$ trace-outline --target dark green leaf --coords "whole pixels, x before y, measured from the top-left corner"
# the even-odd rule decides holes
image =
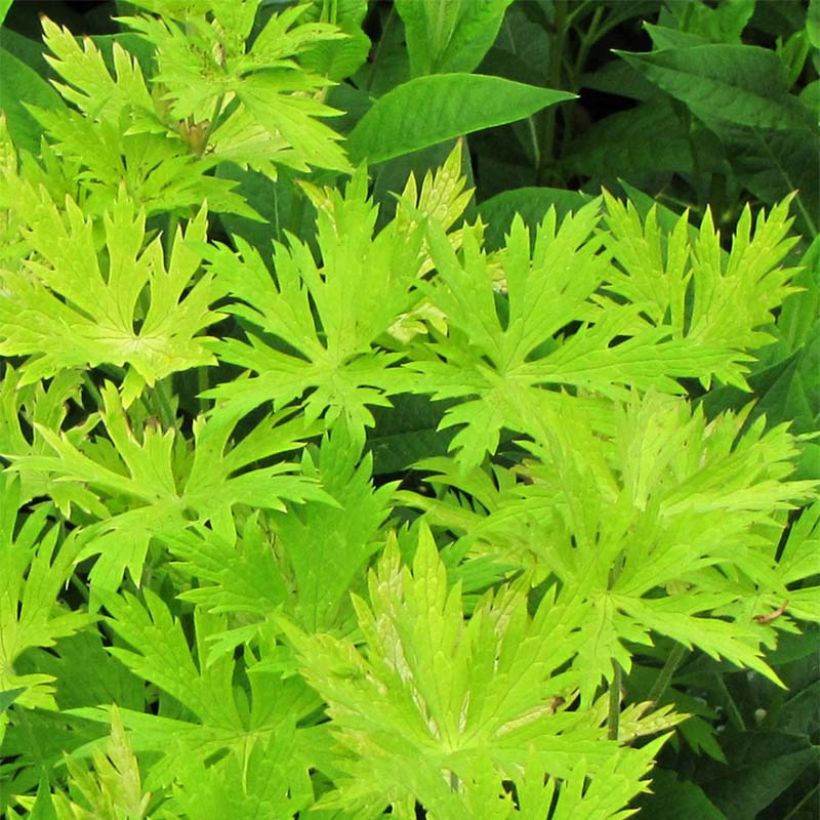
[[[53,108],[61,104],[58,94],[29,66],[4,48],[0,46],[0,109],[6,117],[9,132],[16,147],[37,154],[39,147],[42,129],[30,112],[26,109],[26,104],[36,105],[43,108]]]
[[[548,106],[574,98],[570,93],[522,84],[496,77],[464,74],[442,74],[417,78],[394,89],[378,100],[352,131],[347,142],[348,153],[354,161],[380,162],[415,151],[464,134],[522,119]]]
[[[812,123],[807,111],[789,92],[788,79],[783,65],[775,53],[762,47],[742,45],[708,44],[643,53],[616,52],[667,93],[685,103],[695,115],[706,121],[716,120],[757,127],[778,129],[803,128]]]

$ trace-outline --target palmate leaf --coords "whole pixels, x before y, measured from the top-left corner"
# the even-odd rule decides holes
[[[21,368],[21,384],[31,383],[69,368],[95,366],[106,363],[128,368],[122,390],[126,405],[131,403],[145,386],[177,371],[214,362],[198,333],[221,317],[208,307],[223,293],[211,275],[196,276],[202,259],[187,243],[205,238],[207,216],[204,207],[184,231],[178,231],[170,259],[164,260],[159,237],[145,247],[145,218],[123,192],[104,220],[105,252],[99,254],[93,223],[75,202],[67,198],[64,214],[45,192],[24,184],[18,191],[19,209],[28,222],[24,234],[32,253],[20,269],[0,270],[3,289],[0,301],[0,355],[30,357]]]
[[[161,11],[162,16],[126,17],[127,24],[155,46],[158,72],[154,80],[168,106],[170,118],[205,130],[209,156],[218,161],[229,160],[275,176],[275,163],[285,164],[303,171],[312,166],[348,171],[350,166],[336,133],[320,120],[340,113],[320,102],[321,93],[328,87],[330,81],[302,68],[297,61],[300,53],[329,40],[345,38],[336,26],[326,23],[297,23],[307,6],[297,5],[271,16],[251,44],[247,43],[259,5],[252,0],[237,0],[227,6],[219,1]]]
[[[391,542],[370,582],[370,605],[353,598],[366,648],[359,652],[350,641],[320,634],[306,635],[285,621],[282,626],[295,645],[307,680],[326,700],[335,736],[346,753],[337,764],[344,774],[336,779],[336,789],[318,805],[348,811],[371,810],[388,803],[400,810],[418,800],[434,817],[470,816],[470,810],[480,810],[483,816],[507,816],[492,812],[501,794],[501,780],[510,780],[525,789],[520,775],[524,766],[543,788],[545,774],[570,779],[578,766],[593,778],[616,758],[636,753],[606,740],[595,712],[562,710],[563,697],[572,698],[577,674],[561,671],[577,652],[583,639],[577,629],[586,617],[581,607],[557,604],[548,592],[533,618],[528,615],[525,595],[511,587],[483,599],[465,623],[459,587],[448,590],[446,573],[429,530],[423,527],[412,570],[400,567],[397,545]],[[648,763],[646,759],[638,768],[634,788]]]
[[[212,210],[233,212],[252,218],[259,218],[233,190],[233,183],[208,173],[216,161],[211,157],[203,156],[204,146],[199,144],[200,130],[167,120],[161,105],[149,91],[139,63],[116,42],[112,45],[110,70],[100,49],[87,37],[82,46],[71,32],[43,18],[44,41],[51,54],[45,57],[61,80],[53,83],[69,106],[31,107],[32,114],[44,129],[52,150],[59,156],[61,165],[78,164],[75,173],[65,172],[81,192],[85,215],[101,215],[114,203],[120,185],[124,182],[132,199],[149,214],[180,210],[195,213],[206,199]],[[30,163],[22,175],[35,184],[39,164]],[[61,200],[50,187],[55,200]]]
[[[179,596],[212,612],[233,614],[241,624],[214,643],[211,658],[237,645],[270,632],[270,617],[282,610],[309,631],[329,629],[350,619],[348,589],[362,582],[367,561],[380,546],[380,527],[389,515],[394,483],[373,489],[370,476],[371,457],[361,458],[361,448],[355,445],[342,425],[338,425],[319,447],[303,451],[302,471],[307,480],[315,479],[327,494],[327,501],[310,500],[281,512],[272,511],[263,518],[256,513],[246,521],[241,537],[230,541],[205,528],[164,538],[171,552],[182,560],[178,566],[196,579],[196,585]]]
[[[244,800],[251,788],[263,799],[271,798],[270,791],[287,790],[282,778],[287,777],[294,794],[304,795],[308,769],[328,737],[322,727],[295,728],[321,705],[317,697],[297,675],[284,680],[280,674],[258,669],[251,655],[248,663],[226,654],[206,664],[209,640],[225,631],[226,619],[197,610],[194,616],[195,643],[192,650],[180,623],[155,592],[144,590],[144,605],[133,596],[104,595],[106,608],[111,614],[109,625],[129,649],[119,644],[108,650],[138,676],[159,688],[159,715],[120,709],[122,722],[129,731],[133,750],[160,755],[145,786],[151,790],[167,788],[179,777],[182,782],[181,805],[195,805],[198,798],[189,792],[194,786],[193,779],[201,775],[210,780],[231,777],[231,785]],[[261,767],[276,765],[288,760],[273,784],[267,786],[257,771],[247,781],[242,775]],[[74,709],[71,713],[99,722],[109,722],[107,707]],[[218,789],[200,796],[203,801],[225,799]]]
[[[464,400],[447,412],[441,427],[462,425],[451,444],[465,472],[495,450],[502,427],[529,433],[525,417],[550,398],[542,388],[565,385],[611,399],[623,398],[627,386],[643,391],[653,388],[670,393],[683,392],[676,379],[695,376],[707,384],[715,376],[743,386],[744,363],[752,358],[745,348],[765,342],[769,336],[754,330],[772,319],[770,313],[793,289],[786,284],[793,271],[776,267],[794,242],[783,238],[789,226],[784,203],[767,218],[760,216],[754,238],[750,234],[751,215],[742,220],[724,273],[719,242],[708,216],[690,249],[685,220],[681,220],[668,239],[665,259],[661,251],[662,234],[650,215],[645,231],[635,213],[608,199],[610,232],[597,230],[599,201],[586,205],[559,224],[552,208],[537,231],[531,253],[529,233],[520,219],[514,220],[506,246],[495,258],[505,274],[500,283],[474,229],[464,230],[464,251],[460,258],[434,222],[429,222],[428,237],[438,272],[430,288],[431,299],[444,315],[451,332],[431,346],[437,358],[410,364],[421,377],[413,389],[440,398],[460,398]],[[562,331],[573,323],[581,324],[572,336],[561,338]],[[694,303],[690,311],[686,309],[687,291]]]
[[[74,533],[62,539],[59,525],[48,526],[47,519],[52,510],[47,504],[18,523],[19,482],[4,471],[0,475],[0,692],[22,689],[13,700],[15,704],[28,708],[55,709],[53,676],[45,674],[16,674],[14,665],[24,651],[36,647],[52,647],[59,638],[73,634],[93,621],[93,617],[81,612],[71,612],[61,606],[57,598],[71,574],[74,561],[82,546],[80,538]],[[5,728],[8,714],[0,712],[0,740]]]
[[[77,442],[70,432],[56,433],[43,427],[37,428],[52,452],[12,457],[12,469],[25,475],[46,473],[57,480],[91,488],[98,499],[94,511],[102,519],[85,531],[88,538],[80,557],[101,556],[89,574],[95,588],[116,589],[127,569],[138,584],[151,537],[185,528],[193,521],[210,522],[225,538],[234,532],[232,509],[237,503],[265,509],[281,508],[285,497],[296,501],[328,498],[312,479],[291,474],[298,466],[287,462],[249,469],[254,463],[302,446],[301,436],[314,432],[302,419],[283,414],[265,418],[239,442],[229,442],[242,415],[219,407],[211,415],[195,419],[193,455],[179,433],[147,423],[140,439],[133,432],[116,390],[110,383],[103,388],[104,409],[100,417],[108,436]],[[92,430],[94,418],[84,429]]]
[[[308,246],[294,237],[289,248],[276,244],[274,280],[257,252],[237,238],[242,257],[224,247],[205,251],[222,285],[241,301],[227,308],[249,325],[249,343],[230,339],[212,345],[220,358],[251,370],[258,375],[214,388],[205,395],[221,398],[246,411],[270,400],[280,408],[309,391],[303,406],[308,420],[324,415],[327,425],[343,415],[355,442],[363,441],[364,427],[374,424],[368,405],[389,405],[388,396],[402,390],[407,379],[393,366],[402,356],[373,346],[412,302],[410,294],[420,267],[421,228],[392,223],[372,238],[377,212],[367,197],[367,179],[363,170],[355,175],[343,196],[336,192],[319,193],[318,240],[323,266],[318,267]]]
[[[621,645],[624,639],[644,643],[652,630],[777,679],[762,659],[761,646],[774,643],[774,627],[756,618],[761,601],[773,609],[789,595],[777,566],[776,553],[783,527],[782,512],[816,491],[816,482],[788,480],[799,452],[795,441],[782,426],[764,433],[764,418],[742,433],[750,407],[738,415],[726,414],[707,424],[702,409],[693,411],[683,399],[651,393],[614,407],[614,424],[604,432],[580,410],[559,416],[548,407],[530,421],[535,441],[522,444],[538,458],[521,469],[528,482],[517,486],[520,502],[509,501],[495,514],[498,528],[506,531],[508,548],[519,530],[519,550],[532,553],[542,572],[555,574],[563,584],[562,596],[587,598],[597,614],[597,622],[584,628],[588,638],[581,651],[585,695],[590,698],[601,674],[609,678],[613,656],[628,670],[630,659]],[[493,526],[490,520],[482,537],[491,540]]]

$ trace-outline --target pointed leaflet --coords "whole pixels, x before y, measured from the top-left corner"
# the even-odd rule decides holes
[[[452,442],[465,469],[480,462],[485,452],[494,452],[502,427],[529,432],[523,417],[544,401],[556,399],[539,388],[564,384],[612,398],[624,396],[624,387],[680,392],[676,377],[700,377],[706,384],[714,375],[742,384],[743,363],[751,357],[743,348],[764,342],[768,337],[756,330],[791,291],[786,284],[791,272],[776,267],[793,242],[784,238],[789,225],[783,204],[768,219],[760,216],[754,239],[750,235],[751,215],[742,218],[724,275],[718,238],[708,218],[691,247],[682,221],[672,233],[665,260],[660,251],[662,235],[651,215],[645,230],[636,215],[609,199],[611,232],[595,231],[598,202],[588,204],[559,224],[552,209],[537,231],[532,253],[527,230],[519,219],[513,223],[506,245],[495,257],[503,269],[502,295],[486,254],[480,249],[477,230],[464,230],[464,252],[460,259],[432,222],[427,232],[438,271],[430,291],[433,302],[443,313],[452,332],[432,345],[438,359],[411,364],[423,377],[424,390],[439,398],[464,397],[468,400],[449,410],[442,426],[464,425]],[[695,295],[691,315],[684,314],[690,278]],[[576,321],[582,324],[571,337],[560,338],[561,329]],[[691,274],[685,265],[690,253],[693,260]]]
[[[0,476],[0,691],[23,689],[14,700],[16,704],[29,708],[54,708],[52,676],[44,674],[16,674],[14,665],[22,653],[33,647],[52,647],[58,638],[73,634],[94,620],[89,614],[65,610],[58,600],[61,590],[70,577],[74,561],[82,545],[74,533],[61,540],[58,525],[47,526],[47,518],[51,510],[49,506],[41,506],[18,525],[19,482],[4,471]],[[0,720],[1,727],[7,716],[2,713]]]
[[[280,461],[270,466],[249,469],[254,463],[301,446],[300,436],[312,433],[302,418],[288,419],[288,413],[265,417],[239,442],[228,443],[242,415],[221,407],[194,421],[194,449],[178,432],[146,424],[140,438],[133,432],[116,390],[109,384],[103,388],[104,409],[101,418],[108,436],[76,441],[70,433],[57,434],[43,427],[38,428],[53,454],[13,456],[13,469],[25,475],[46,473],[59,480],[90,487],[98,497],[100,521],[86,533],[91,537],[79,557],[101,554],[90,575],[94,587],[116,589],[126,569],[139,582],[150,538],[164,532],[185,529],[192,520],[211,521],[221,533],[233,533],[232,509],[236,503],[265,508],[281,507],[284,496],[297,500],[327,498],[315,482],[300,476],[286,475],[297,469],[295,464]]]
[[[231,193],[232,183],[208,174],[215,160],[203,154],[202,129],[190,124],[168,121],[163,104],[149,92],[139,63],[115,41],[110,54],[114,71],[110,73],[102,51],[87,37],[82,46],[70,31],[44,19],[45,43],[52,54],[45,57],[63,82],[53,82],[69,106],[32,107],[31,111],[45,131],[71,183],[72,194],[77,186],[88,195],[83,204],[86,215],[98,215],[112,204],[123,181],[133,200],[150,214],[181,209],[198,209],[206,199],[212,210],[236,212],[253,219],[256,215],[237,194]],[[69,165],[75,161],[79,167],[73,174]],[[26,176],[32,181],[32,169],[29,165]]]
[[[446,574],[430,532],[423,527],[412,571],[400,567],[396,543],[389,545],[377,571],[370,575],[370,607],[356,597],[355,602],[365,648],[359,652],[351,642],[326,635],[306,635],[286,623],[282,624],[298,650],[307,680],[326,700],[337,739],[348,752],[339,762],[346,775],[336,781],[337,789],[320,804],[349,811],[388,802],[396,806],[417,800],[426,807],[471,805],[475,790],[502,779],[519,780],[521,766],[532,761],[542,782],[545,772],[566,778],[583,758],[592,777],[619,748],[605,740],[596,718],[586,711],[558,711],[557,698],[572,692],[576,675],[558,672],[573,658],[581,642],[576,628],[584,619],[583,608],[556,604],[548,592],[534,617],[528,615],[525,595],[511,589],[484,598],[465,623],[458,587],[448,590]]]
[[[339,113],[319,101],[330,82],[298,65],[299,54],[317,43],[344,37],[335,26],[325,23],[297,24],[306,6],[296,6],[270,16],[262,30],[247,44],[258,4],[245,0],[239,0],[229,5],[216,3],[159,17],[127,17],[128,24],[155,46],[158,73],[154,80],[164,88],[171,118],[201,128],[214,159],[235,161],[275,176],[275,163],[283,163],[303,171],[313,166],[343,171],[351,170],[344,152],[339,145],[340,136],[319,120]],[[215,19],[207,18],[211,8]]]
[[[787,235],[793,220],[788,217],[788,198],[767,213],[761,210],[754,223],[748,206],[742,211],[728,255],[722,252],[719,235],[708,211],[693,241],[688,241],[688,214],[682,215],[668,237],[659,227],[657,211],[653,208],[643,222],[632,204],[624,205],[606,194],[607,224],[611,234],[605,236],[605,244],[622,270],[611,272],[610,289],[633,302],[643,305],[652,322],[658,325],[668,322],[673,328],[673,338],[689,341],[694,355],[698,349],[720,351],[725,360],[699,376],[707,388],[713,376],[745,389],[748,352],[770,343],[772,336],[760,329],[772,322],[772,314],[796,288],[788,283],[797,270],[780,266],[798,239]]]
[[[815,489],[814,482],[788,481],[798,449],[782,426],[763,434],[762,419],[741,436],[748,410],[737,416],[727,414],[707,423],[701,410],[693,411],[683,399],[653,393],[613,406],[613,427],[602,432],[578,406],[573,414],[557,415],[548,408],[531,419],[534,443],[524,445],[538,458],[522,469],[529,483],[517,485],[520,502],[508,502],[495,516],[511,543],[525,521],[531,534],[518,548],[533,553],[545,573],[555,573],[564,587],[559,599],[583,597],[594,603],[602,617],[597,627],[587,624],[586,674],[610,675],[609,654],[628,669],[628,660],[618,656],[621,641],[645,641],[647,631],[655,631],[775,678],[761,658],[761,644],[772,644],[772,630],[753,618],[756,596],[781,601],[787,596],[774,559],[783,526],[775,524],[775,516]],[[596,646],[605,637],[608,648],[593,664]],[[596,682],[588,677],[586,693],[590,697]],[[485,527],[486,538],[493,539],[492,525]]]
[[[68,757],[66,763],[69,775],[68,782],[68,794],[58,793],[53,796],[58,817],[126,817],[133,820],[146,817],[151,794],[143,791],[138,761],[132,749],[117,707],[111,706],[111,731],[104,748],[92,750],[92,767],[83,761]]]
[[[324,730],[311,728],[294,730],[294,726],[318,708],[318,699],[297,676],[284,681],[280,675],[256,670],[254,664],[225,655],[206,665],[205,659],[211,637],[225,631],[226,619],[197,610],[194,616],[195,645],[192,651],[181,624],[155,592],[144,590],[145,607],[133,596],[104,595],[106,607],[111,614],[110,627],[131,649],[118,644],[108,650],[137,675],[160,689],[159,715],[154,715],[121,709],[123,725],[130,730],[133,748],[160,754],[162,760],[152,767],[152,782],[158,789],[170,784],[181,770],[185,776],[219,759],[225,751],[239,763],[240,771],[251,764],[257,744],[271,757],[268,764],[286,754],[292,762],[287,771],[297,779],[309,769],[311,749]],[[108,721],[107,708],[74,709],[73,714],[97,721]]]
[[[374,424],[367,405],[388,405],[388,395],[401,389],[391,365],[400,357],[373,346],[408,305],[409,293],[419,271],[420,229],[402,232],[394,221],[373,238],[376,210],[367,198],[367,178],[363,170],[350,182],[344,196],[332,190],[315,196],[318,206],[318,240],[323,266],[318,267],[308,246],[294,237],[287,248],[277,244],[274,262],[277,280],[273,279],[258,254],[238,238],[242,259],[224,247],[207,253],[219,279],[240,301],[228,309],[250,325],[249,343],[230,339],[213,345],[220,358],[258,373],[253,378],[217,387],[206,394],[226,399],[233,405],[248,410],[269,400],[279,408],[309,392],[304,401],[305,413],[311,421],[326,413],[328,423],[343,414],[355,441],[362,441],[365,426]],[[271,343],[270,336],[276,337],[280,344]]]
[[[257,514],[247,521],[240,539],[231,542],[204,528],[197,533],[187,533],[165,539],[171,551],[185,561],[179,566],[198,580],[196,586],[179,597],[196,602],[212,612],[243,613],[243,627],[225,638],[213,652],[221,652],[263,631],[268,618],[282,609],[310,631],[330,628],[347,614],[348,591],[363,575],[368,559],[378,548],[380,527],[389,514],[394,483],[372,488],[369,455],[360,461],[361,448],[353,443],[343,425],[338,425],[322,440],[321,449],[311,448],[303,454],[303,475],[320,483],[331,503],[317,500],[291,506],[284,512],[271,512],[261,520]]]
[[[303,474],[316,479],[337,504],[310,501],[281,513],[271,512],[271,519],[277,538],[293,572],[296,596],[295,614],[301,626],[311,632],[329,628],[339,618],[341,605],[347,602],[349,589],[363,573],[368,560],[380,546],[380,528],[391,512],[390,501],[397,484],[385,484],[377,489],[373,488],[371,480],[372,459],[369,454],[361,460],[361,447],[351,440],[350,434],[342,422],[324,437],[318,453],[306,451],[303,457]]]
[[[559,227],[554,209],[550,210],[536,233],[534,249],[530,251],[529,233],[519,218],[514,221],[506,247],[496,256],[505,276],[499,287],[475,230],[465,229],[463,258],[459,258],[432,222],[427,233],[438,272],[430,291],[432,301],[444,314],[450,326],[449,338],[438,340],[432,347],[438,358],[409,365],[423,376],[416,392],[432,392],[435,398],[470,398],[448,411],[442,426],[465,425],[453,439],[453,447],[462,450],[457,457],[466,469],[480,462],[485,452],[494,452],[502,426],[524,431],[523,411],[544,400],[542,386],[566,384],[594,390],[606,396],[620,396],[626,383],[645,389],[654,386],[673,392],[679,389],[671,375],[693,375],[710,369],[716,356],[690,351],[678,341],[666,341],[667,330],[649,326],[640,314],[643,304],[619,303],[600,292],[608,277],[610,259],[600,251],[601,239],[595,232],[599,204],[597,200],[566,217]],[[575,335],[565,340],[552,338],[573,321],[583,323]]]
[[[144,248],[145,218],[123,193],[104,219],[105,253],[97,253],[93,223],[73,200],[67,198],[63,214],[45,192],[25,185],[20,190],[20,211],[27,220],[26,236],[33,254],[20,270],[0,270],[3,291],[0,300],[0,355],[30,357],[21,369],[23,384],[54,375],[65,369],[109,363],[129,369],[123,388],[127,405],[136,398],[145,384],[151,385],[170,373],[214,362],[197,334],[221,317],[208,308],[221,294],[211,274],[197,277],[201,257],[189,247],[188,240],[204,240],[207,224],[205,208],[177,237],[167,267],[158,237]]]

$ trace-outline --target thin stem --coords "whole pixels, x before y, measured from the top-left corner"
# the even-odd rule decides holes
[[[651,689],[647,699],[655,703],[659,701],[665,693],[670,684],[676,670],[682,660],[687,652],[686,648],[682,644],[676,643],[668,656]]]
[[[607,735],[610,740],[618,740],[619,732],[620,704],[622,677],[622,670],[620,665],[617,661],[613,661],[614,676],[609,691],[609,704],[607,722]]]
[[[734,724],[735,728],[743,732],[747,732],[747,727],[739,710],[726,685],[722,675],[716,672],[714,675],[718,688],[724,696],[730,721]]]
[[[820,789],[820,784],[818,784],[807,793],[788,814],[784,816],[783,820],[791,820],[791,818],[796,817],[800,811],[808,802]]]
[[[89,372],[85,371],[83,373],[83,381],[87,390],[100,410],[104,407],[103,399],[99,390],[91,378]]]
[[[535,171],[538,173],[541,163],[541,152],[534,120],[532,115],[526,119],[531,141]],[[512,30],[507,17],[505,16],[504,21],[504,25],[510,44],[511,49],[513,56],[518,54]]]
[[[201,394],[209,389],[209,376],[207,368],[203,367],[196,368],[197,392],[197,399],[200,407],[200,411],[204,412],[207,408],[208,399],[202,398]]]
[[[555,15],[555,33],[550,49],[550,62],[547,86],[554,89],[559,88],[561,83],[561,71],[567,31],[566,19],[566,0],[556,0],[554,5]],[[543,148],[536,181],[540,186],[544,181],[546,164],[554,162],[556,157],[556,124],[557,106],[551,106],[545,113],[544,137],[541,142]]]
[[[170,429],[174,427],[176,422],[175,416],[169,396],[168,382],[173,377],[169,377],[165,380],[161,380],[157,382],[153,391],[153,395],[156,400],[159,417],[164,429]]]

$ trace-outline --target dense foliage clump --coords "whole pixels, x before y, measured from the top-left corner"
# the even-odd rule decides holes
[[[6,0],[1,55],[5,88],[0,104],[0,811],[5,817],[108,818],[326,817],[558,818],[814,816],[818,735],[816,659],[820,564],[816,371],[818,351],[817,129],[820,4],[742,0],[529,0],[399,0],[395,1],[144,0],[99,4],[53,3],[41,20]]]

